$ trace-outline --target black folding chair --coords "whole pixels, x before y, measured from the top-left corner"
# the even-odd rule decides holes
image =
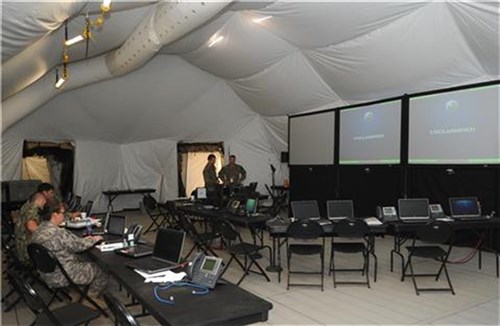
[[[259,274],[265,277],[269,283],[270,279],[264,270],[257,261],[257,257],[261,250],[265,248],[269,249],[269,256],[270,258],[272,253],[270,247],[244,242],[241,235],[231,223],[227,221],[220,221],[219,225],[217,226],[218,232],[226,243],[227,245],[227,249],[231,256],[221,275],[225,273],[233,260],[235,260],[239,266],[243,269],[244,273],[243,275],[237,283],[238,286],[250,272]],[[244,264],[239,260],[237,256],[244,256]],[[260,272],[255,271],[250,269],[254,264]],[[249,259],[251,263],[247,263]]]
[[[89,201],[85,202],[87,203],[82,207],[81,212],[85,212],[89,218],[92,211],[93,203],[94,202],[89,200]]]
[[[79,211],[81,208],[81,200],[82,200],[81,196],[74,195],[72,199],[68,204],[68,211],[73,212],[75,211]]]
[[[114,317],[114,321],[116,326],[138,326],[140,325],[133,315],[129,312],[123,303],[122,303],[115,297],[111,293],[107,292],[103,293],[103,297],[110,310]]]
[[[150,231],[155,232],[165,221],[164,211],[162,212],[155,198],[148,194],[143,197],[143,204],[147,214],[151,219],[151,223],[144,233],[145,234]]]
[[[58,325],[62,326],[87,324],[100,316],[99,312],[80,303],[71,303],[65,306],[52,310],[51,311],[42,299],[29,283],[22,280],[19,275],[12,271],[8,273],[8,275],[10,281],[16,289],[21,295],[26,304],[29,308],[36,316],[36,318],[31,325]]]
[[[362,220],[345,219],[339,221],[334,227],[333,231],[331,256],[330,269],[333,275],[334,288],[338,284],[366,284],[370,289],[369,274],[369,237],[368,239],[369,228],[367,224]],[[357,254],[361,253],[363,258],[363,264],[362,268],[337,268],[335,262],[335,253],[337,252],[348,254]],[[366,277],[366,281],[336,281],[336,272],[360,272]],[[342,238],[350,240],[338,241]]]
[[[211,245],[214,240],[220,238],[220,236],[213,226],[210,231],[204,232],[199,232],[195,226],[185,214],[181,212],[178,212],[177,215],[180,226],[184,231],[189,238],[194,242],[192,247],[184,258],[186,261],[189,257],[195,250],[203,252],[206,256],[209,253],[215,256],[219,256],[211,249]]]
[[[447,261],[453,245],[453,230],[450,224],[443,221],[432,221],[418,228],[415,232],[411,246],[407,247],[408,253],[408,257],[407,262],[404,268],[401,281],[404,281],[405,276],[410,276],[405,273],[409,266],[416,293],[418,296],[420,291],[449,291],[455,294],[446,266]],[[413,257],[419,257],[425,259],[437,260],[441,263],[437,273],[429,273],[415,274],[413,266]],[[440,274],[444,271],[448,284],[448,288],[418,288],[416,281],[416,277],[435,277],[435,281],[439,281]],[[423,243],[428,245],[417,244],[417,240]],[[440,245],[444,245],[448,248],[444,249]]]
[[[90,284],[81,285],[79,284],[75,284],[62,265],[56,257],[46,248],[42,244],[32,243],[28,245],[28,253],[35,266],[40,272],[45,273],[51,273],[55,272],[57,268],[59,269],[66,279],[69,285],[68,287],[75,290],[80,296],[77,302],[82,302],[84,299],[91,303],[95,307],[104,315],[108,317],[107,313],[94,300],[87,295]]]
[[[317,222],[307,219],[303,219],[294,222],[288,227],[287,232],[286,244],[287,246],[287,266],[288,270],[287,287],[287,291],[291,285],[296,286],[320,286],[322,291],[324,290],[324,255],[325,239],[323,236],[323,229]],[[291,269],[291,262],[292,254],[301,255],[319,255],[321,262],[321,269],[319,272],[315,271],[299,271]],[[321,274],[321,284],[297,283],[290,283],[290,274]],[[322,238],[322,243],[320,244],[311,242],[320,238]],[[295,241],[302,241],[299,243],[289,243],[292,239]]]

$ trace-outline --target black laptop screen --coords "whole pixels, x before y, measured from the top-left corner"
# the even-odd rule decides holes
[[[310,200],[306,201],[295,201],[291,203],[292,213],[294,217],[298,219],[309,218],[318,218],[320,217],[319,208],[317,202],[314,200]]]
[[[332,201],[328,201],[328,216],[329,218],[340,217],[350,218],[354,217],[353,201],[351,200],[330,200]]]
[[[246,201],[245,209],[248,214],[254,214],[257,212],[258,204],[258,199],[256,198],[248,198]]]
[[[413,198],[411,199],[399,199],[398,203],[399,209],[400,218],[411,217],[409,218],[416,217],[430,217],[429,208],[429,203],[428,199],[424,198]]]
[[[480,214],[479,206],[477,200],[477,198],[473,197],[465,197],[461,198],[450,198],[450,208],[452,217],[469,216],[479,216]]]
[[[122,236],[124,233],[124,231],[126,223],[126,216],[110,215],[108,219],[107,232],[108,234],[113,235]]]
[[[179,263],[181,256],[183,248],[185,233],[181,231],[170,229],[158,229],[157,234],[156,241],[154,246],[153,257],[161,260]]]

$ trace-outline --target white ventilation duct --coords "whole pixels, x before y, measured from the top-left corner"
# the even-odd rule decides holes
[[[183,36],[204,23],[221,11],[233,1],[225,1],[221,2],[163,2],[158,4],[155,9],[138,27],[124,43],[121,47],[107,54],[85,61],[68,64],[69,78],[61,90],[54,89],[55,75],[51,70],[43,77],[22,91],[12,96],[2,103],[3,107],[2,122],[2,133],[10,127],[56,95],[61,91],[71,90],[85,85],[125,74],[140,67],[150,59],[159,49]]]

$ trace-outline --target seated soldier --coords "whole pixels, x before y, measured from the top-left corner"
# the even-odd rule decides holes
[[[102,240],[102,236],[89,236],[81,238],[59,226],[64,220],[65,208],[60,202],[55,205],[47,205],[42,213],[43,222],[39,226],[32,236],[31,243],[37,243],[42,245],[55,255],[75,284],[82,285],[90,284],[89,291],[89,295],[96,297],[107,287],[108,278],[105,274],[95,263],[90,261],[83,256],[78,254],[95,245],[98,241]],[[41,273],[42,278],[49,286],[55,288],[69,285],[63,274],[57,269],[55,272],[47,274]]]

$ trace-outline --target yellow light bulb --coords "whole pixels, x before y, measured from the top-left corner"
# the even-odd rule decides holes
[[[104,23],[104,17],[101,15],[97,17],[93,24],[93,25],[97,27],[101,27]]]

